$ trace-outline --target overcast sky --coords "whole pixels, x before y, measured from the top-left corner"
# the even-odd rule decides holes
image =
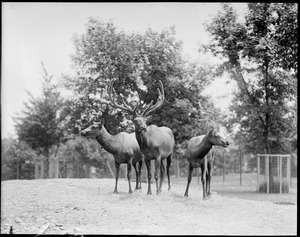
[[[199,44],[209,41],[208,34],[204,31],[203,23],[210,20],[221,8],[219,3],[6,3],[2,3],[2,50],[1,113],[2,117],[1,126],[2,138],[15,134],[12,116],[23,109],[23,103],[28,100],[26,90],[30,91],[35,96],[39,95],[41,87],[41,62],[42,60],[47,71],[57,79],[63,74],[71,74],[71,63],[70,56],[74,51],[71,39],[75,33],[84,33],[88,17],[95,17],[103,21],[112,21],[117,28],[129,32],[143,32],[149,27],[156,31],[160,31],[168,27],[175,26],[177,39],[182,40],[185,57],[197,58],[197,49]],[[225,101],[231,87],[227,90],[221,82],[217,81],[208,90],[218,102],[217,98],[224,98],[219,101]],[[246,3],[234,3],[234,8],[239,11],[241,16],[245,13]]]

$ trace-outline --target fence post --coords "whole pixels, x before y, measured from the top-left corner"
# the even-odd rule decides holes
[[[242,185],[242,152],[240,149],[240,185]]]
[[[288,193],[290,193],[291,174],[291,156],[288,156],[287,159],[287,177],[288,189]]]
[[[282,191],[282,156],[279,156],[279,168],[280,166],[279,175],[279,192],[281,195]]]
[[[115,177],[114,173],[109,163],[108,159],[106,159],[106,163],[113,177],[114,179]]]
[[[257,154],[257,192],[259,192],[259,182],[260,168],[260,156],[261,155]]]
[[[266,155],[265,162],[265,171],[266,175],[267,187],[267,193],[269,193],[269,155]]]
[[[178,178],[180,177],[179,159],[178,161],[178,159],[174,159],[175,163],[174,167],[175,171],[174,174],[175,172],[176,178]]]
[[[223,154],[223,182],[225,182],[225,161],[224,150],[222,154]]]

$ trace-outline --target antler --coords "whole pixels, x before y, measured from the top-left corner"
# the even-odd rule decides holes
[[[156,103],[153,106],[153,99],[140,114],[139,112],[138,114],[137,110],[140,105],[138,101],[136,105],[133,109],[123,100],[122,99],[122,104],[118,104],[115,100],[115,98],[113,94],[113,84],[115,80],[116,79],[112,79],[109,85],[109,90],[108,92],[109,98],[113,106],[136,116],[146,116],[150,113],[159,108],[163,105],[164,101],[164,89],[163,84],[160,80],[160,83],[161,89],[157,88],[159,95]]]
[[[160,81],[161,91],[158,87],[157,89],[159,94],[156,104],[153,105],[153,99],[142,113],[143,116],[147,116],[150,113],[159,108],[163,105],[164,101],[164,89],[162,81],[160,79],[159,83]]]
[[[109,90],[108,92],[109,98],[113,106],[127,112],[131,114],[136,114],[136,109],[138,108],[139,104],[138,102],[134,109],[133,109],[123,100],[122,99],[122,103],[121,105],[116,102],[115,100],[115,96],[113,94],[113,84],[115,80],[116,79],[112,79],[109,85]]]

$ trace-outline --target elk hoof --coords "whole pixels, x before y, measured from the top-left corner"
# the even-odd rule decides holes
[[[210,197],[206,196],[204,197],[203,198],[204,202],[205,201],[209,199],[209,198]]]
[[[116,191],[112,192],[115,194],[118,194],[118,192]]]
[[[131,190],[129,190],[129,194],[132,194],[134,192]]]

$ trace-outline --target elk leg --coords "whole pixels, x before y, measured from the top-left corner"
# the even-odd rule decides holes
[[[169,169],[171,164],[172,158],[172,154],[170,154],[167,158],[167,171],[168,185],[168,190],[172,189],[171,188],[170,184],[170,180]]]
[[[115,186],[114,193],[118,194],[116,193],[118,193],[117,188],[119,174],[119,170],[120,166],[116,161],[115,163],[116,173],[115,182]]]
[[[142,189],[141,184],[141,179],[142,167],[143,161],[141,161],[143,160],[139,161],[139,173],[138,177],[139,183],[139,187],[137,188]]]
[[[132,167],[131,162],[128,162],[127,165],[127,177],[129,185],[129,191],[130,195],[132,192],[130,179],[131,177],[131,171]]]
[[[152,194],[151,189],[151,162],[152,161],[148,160],[145,159],[146,166],[147,168],[148,184],[148,189],[147,194]]]
[[[206,186],[206,182],[207,166],[207,161],[205,158],[204,162],[205,163],[201,165],[201,179],[203,190],[203,200],[206,200],[207,199]]]
[[[140,188],[138,187],[139,181],[139,172],[137,168],[137,163],[135,163],[134,165],[133,163],[134,170],[135,168],[136,178],[136,185],[135,190],[138,190]]]
[[[188,197],[188,192],[190,183],[192,179],[193,167],[192,168],[191,164],[189,164],[188,177],[186,190],[184,196]]]
[[[160,165],[161,161],[160,157],[157,157],[155,160],[155,173],[154,173],[156,184],[156,194],[159,194],[160,190],[159,191],[158,180],[158,173],[160,169]]]
[[[207,184],[206,185],[207,189],[206,187],[207,196],[209,197],[211,195],[210,191],[210,187],[212,175],[212,164],[213,163],[209,162],[207,164],[207,173],[206,180]]]
[[[160,181],[159,192],[163,191],[162,190],[162,185],[164,180],[165,168],[163,161],[164,162],[161,158],[160,167]]]

